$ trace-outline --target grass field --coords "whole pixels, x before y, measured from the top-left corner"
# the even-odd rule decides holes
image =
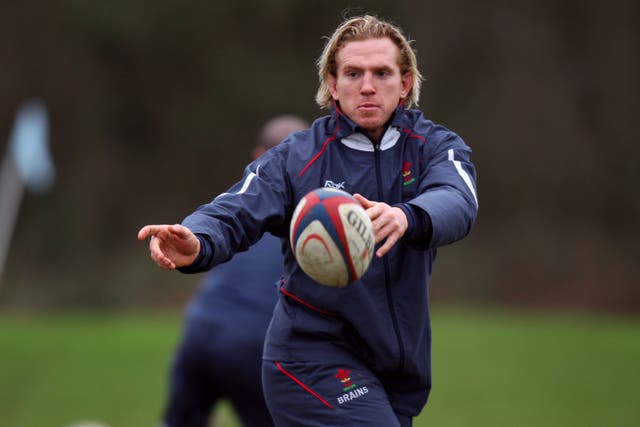
[[[583,427],[640,426],[640,318],[634,318],[538,313],[516,314],[512,311],[471,309],[461,310],[439,308],[433,312],[433,372],[434,386],[429,404],[414,423],[415,427],[579,426]],[[97,420],[111,427],[133,427],[156,426],[166,387],[166,370],[181,327],[180,313],[114,314],[75,314],[48,315],[0,314],[0,427],[66,427],[83,420]],[[233,413],[223,404],[215,427],[237,427]]]

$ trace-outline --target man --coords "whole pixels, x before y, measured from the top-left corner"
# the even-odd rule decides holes
[[[264,401],[261,379],[261,357],[265,334],[277,299],[276,282],[281,278],[283,262],[279,239],[266,233],[263,238],[246,252],[239,253],[231,260],[218,266],[206,275],[197,293],[192,299],[187,310],[183,338],[176,352],[171,372],[169,396],[164,415],[164,427],[202,427],[207,425],[214,405],[222,398],[229,399],[238,417],[245,427],[266,427],[274,425]],[[294,116],[284,115],[269,120],[262,128],[252,154],[254,160],[286,138],[290,133],[308,128],[308,124],[302,119]]]
[[[289,244],[284,240],[284,275],[276,308],[268,331],[263,354],[263,385],[269,410],[277,426],[409,426],[425,405],[431,386],[428,284],[437,248],[467,236],[477,215],[475,169],[470,160],[470,148],[453,132],[424,118],[421,112],[409,108],[418,102],[421,78],[413,50],[399,28],[369,15],[345,20],[327,41],[318,63],[320,84],[316,99],[321,107],[331,107],[331,115],[317,119],[309,130],[293,134],[265,155],[259,165],[254,163],[247,166],[243,179],[210,204],[199,208],[179,225],[151,225],[141,228],[138,239],[150,238],[151,258],[163,269],[178,269],[186,273],[202,271],[229,258],[235,252],[246,249],[266,231],[286,239],[291,215],[298,201],[309,191],[322,186],[337,186],[355,195],[372,219],[377,247],[375,256],[362,279],[344,288],[330,288],[314,282],[297,266]]]

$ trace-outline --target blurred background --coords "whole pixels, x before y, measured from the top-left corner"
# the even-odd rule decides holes
[[[135,240],[138,228],[147,223],[178,222],[201,202],[208,201],[240,178],[260,124],[275,114],[293,112],[310,119],[324,113],[313,103],[317,80],[314,64],[324,41],[346,13],[372,12],[398,23],[414,42],[426,80],[420,106],[428,117],[457,131],[472,147],[479,174],[480,214],[474,231],[465,242],[443,250],[432,286],[435,301],[449,299],[631,311],[640,309],[639,262],[640,178],[638,137],[640,53],[637,1],[582,2],[530,1],[481,3],[461,0],[445,2],[362,2],[359,8],[343,1],[311,0],[182,2],[163,0],[149,4],[135,0],[105,2],[24,0],[0,5],[0,144],[6,144],[16,111],[26,98],[42,98],[50,111],[51,151],[58,177],[47,194],[24,196],[7,260],[0,301],[3,306],[24,308],[105,307],[174,304],[188,292],[189,277],[157,271],[147,258],[146,245]]]
[[[480,211],[474,230],[466,240],[441,250],[431,285],[434,306],[496,307],[514,312],[578,313],[586,319],[615,316],[633,319],[632,336],[639,341],[637,321],[640,310],[640,253],[636,239],[640,236],[639,99],[640,54],[640,3],[632,0],[588,1],[527,0],[478,2],[469,0],[429,1],[246,0],[240,1],[113,0],[108,2],[69,0],[9,0],[0,2],[0,156],[6,156],[16,113],[25,100],[40,99],[49,111],[50,147],[56,178],[48,192],[24,192],[0,283],[0,307],[4,313],[126,312],[163,310],[173,314],[177,332],[180,312],[199,278],[160,271],[148,258],[147,244],[135,240],[138,229],[144,224],[178,222],[200,204],[210,200],[240,178],[259,128],[266,119],[281,113],[296,113],[310,120],[324,113],[313,103],[317,82],[315,64],[324,40],[345,16],[369,12],[396,22],[414,42],[425,81],[420,106],[428,117],[458,132],[472,148],[478,172]]]

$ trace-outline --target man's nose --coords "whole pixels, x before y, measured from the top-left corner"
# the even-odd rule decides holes
[[[363,77],[361,89],[362,94],[363,93],[371,93],[375,92],[375,88],[373,80],[373,76],[372,73],[365,73]]]

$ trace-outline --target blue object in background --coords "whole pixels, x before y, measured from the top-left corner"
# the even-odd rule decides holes
[[[10,155],[22,180],[29,191],[41,193],[49,189],[55,181],[55,171],[49,149],[49,127],[47,110],[43,101],[36,99],[27,101],[19,108],[10,137],[9,144]]]

